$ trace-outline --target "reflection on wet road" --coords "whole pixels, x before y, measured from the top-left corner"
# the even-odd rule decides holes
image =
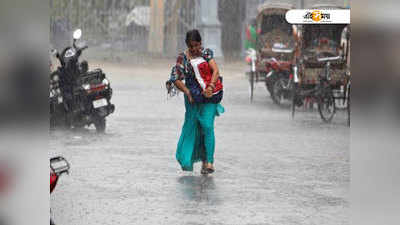
[[[186,199],[191,201],[202,202],[206,202],[210,204],[218,204],[218,192],[217,194],[218,189],[216,187],[213,176],[204,175],[202,176],[183,176],[178,178],[178,188],[181,189],[183,195],[182,199]]]

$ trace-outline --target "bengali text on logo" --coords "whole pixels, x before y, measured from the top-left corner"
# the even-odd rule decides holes
[[[289,23],[296,24],[306,24],[314,23],[337,24],[349,24],[350,22],[350,12],[349,8],[344,10],[289,10],[286,14],[286,19]]]

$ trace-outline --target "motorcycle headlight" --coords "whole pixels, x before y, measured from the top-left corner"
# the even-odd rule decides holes
[[[64,57],[67,58],[73,57],[76,53],[76,52],[73,48],[69,48],[71,49],[68,49],[65,53]]]
[[[90,89],[90,84],[86,84],[82,85],[83,89],[88,90]]]
[[[104,78],[102,82],[103,85],[107,85],[108,86],[110,82],[109,83],[108,79]]]

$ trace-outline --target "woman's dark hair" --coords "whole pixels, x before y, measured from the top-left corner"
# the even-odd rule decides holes
[[[189,45],[191,40],[192,41],[201,42],[201,36],[198,30],[196,29],[192,29],[194,30],[190,30],[186,33],[186,37],[185,41],[187,45]]]

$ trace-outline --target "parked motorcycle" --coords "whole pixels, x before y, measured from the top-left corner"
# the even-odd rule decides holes
[[[293,79],[293,74],[296,72],[296,68],[291,61],[286,61],[278,60],[272,56],[271,58],[267,60],[265,64],[267,73],[265,81],[266,81],[266,86],[270,94],[273,101],[278,105],[282,105],[286,99],[290,104],[292,98],[291,93],[292,95]],[[272,52],[279,54],[291,54],[293,51],[293,49],[286,49],[279,46],[272,48]]]
[[[70,166],[67,160],[64,158],[60,156],[56,157],[54,157],[50,159],[50,194],[53,192],[56,186],[60,176],[65,173],[69,173]],[[53,220],[50,217],[50,225],[54,225],[55,224]]]
[[[50,94],[49,98],[50,108],[50,128],[53,129],[57,127],[74,128],[79,128],[93,124],[98,132],[104,132],[106,128],[106,117],[115,111],[115,106],[110,101],[112,94],[110,83],[101,69],[89,70],[87,61],[80,62],[79,58],[84,50],[88,48],[85,44],[81,47],[77,45],[77,41],[81,38],[82,32],[79,28],[73,35],[73,42],[72,47],[67,47],[59,54],[56,49],[51,52],[57,57],[61,65],[55,71],[50,74],[50,79],[49,90]]]

